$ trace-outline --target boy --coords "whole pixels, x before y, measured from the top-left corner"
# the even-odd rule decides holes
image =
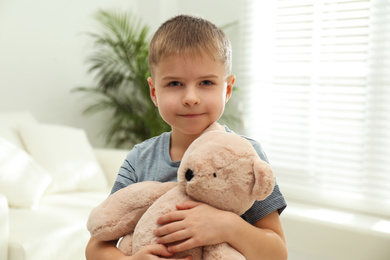
[[[201,18],[181,15],[173,18],[162,24],[152,39],[149,50],[149,64],[152,76],[148,80],[151,98],[163,119],[171,126],[172,131],[150,139],[135,146],[128,155],[118,174],[112,193],[136,182],[151,180],[164,182],[176,180],[176,173],[182,157],[189,145],[211,124],[219,119],[223,112],[225,105],[230,98],[235,80],[235,76],[231,74],[231,45],[225,33],[213,24]],[[222,211],[201,203],[189,202],[177,205],[177,211],[166,214],[158,219],[160,226],[156,231],[159,244],[146,247],[132,256],[124,256],[115,246],[116,241],[110,242],[100,242],[91,238],[86,250],[87,259],[167,259],[172,253],[199,246],[227,242],[243,254],[248,259],[287,259],[286,242],[279,215],[286,206],[284,198],[280,193],[277,184],[273,192],[265,201],[257,202],[241,217],[229,212]],[[259,144],[248,138],[263,160],[267,160]],[[192,259],[189,255],[186,259]]]

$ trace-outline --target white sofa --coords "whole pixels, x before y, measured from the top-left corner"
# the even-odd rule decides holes
[[[85,259],[85,248],[89,238],[89,234],[86,228],[86,221],[91,210],[108,196],[118,170],[128,151],[104,149],[92,149],[83,130],[64,126],[38,123],[29,112],[16,112],[14,113],[0,113],[0,260],[19,260],[78,260]]]

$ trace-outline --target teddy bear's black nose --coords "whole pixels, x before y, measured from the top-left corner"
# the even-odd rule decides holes
[[[187,181],[191,181],[191,180],[194,176],[193,171],[190,169],[188,169],[185,174],[185,177]]]

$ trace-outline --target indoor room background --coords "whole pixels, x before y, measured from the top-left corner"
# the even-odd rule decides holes
[[[239,90],[234,93],[228,111],[243,119],[233,130],[252,137],[262,143],[288,205],[282,216],[291,260],[331,260],[335,259],[374,260],[390,259],[390,151],[390,0],[277,0],[267,1],[245,0],[110,0],[56,1],[0,0],[0,112],[28,111],[40,122],[63,125],[84,129],[92,146],[98,148],[107,147],[103,133],[110,113],[100,113],[87,116],[81,113],[89,103],[83,94],[72,92],[75,87],[95,85],[94,77],[88,70],[86,60],[94,44],[85,33],[99,30],[93,16],[99,9],[129,11],[140,18],[154,32],[163,21],[175,15],[184,13],[199,15],[222,27],[228,25],[225,30],[233,45],[233,72],[237,77],[236,85]]]

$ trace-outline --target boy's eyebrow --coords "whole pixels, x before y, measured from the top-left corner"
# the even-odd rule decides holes
[[[175,80],[179,79],[179,77],[171,76],[165,76],[167,77],[163,77],[162,80]]]
[[[201,76],[196,79],[199,79],[214,78],[219,78],[219,76],[214,74],[210,74],[202,76]],[[162,80],[180,80],[181,78],[182,77],[174,76],[165,76],[167,77],[163,77]]]
[[[199,77],[200,78],[219,78],[219,76],[214,74],[210,74],[208,75],[207,75]]]

